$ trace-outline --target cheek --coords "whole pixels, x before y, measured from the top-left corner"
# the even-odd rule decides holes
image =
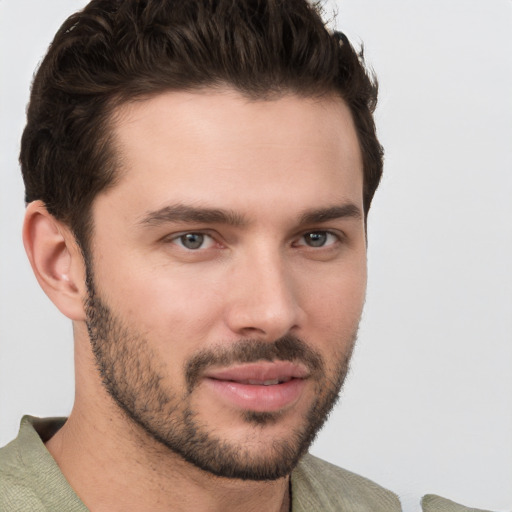
[[[162,267],[144,268],[144,262],[131,262],[122,268],[118,265],[115,273],[103,278],[100,292],[116,315],[127,325],[147,340],[160,356],[168,360],[181,361],[203,345],[215,321],[220,315],[220,301],[216,286],[207,280],[204,273],[198,273],[195,278],[188,273],[180,272],[178,268]],[[136,268],[138,272],[128,270]]]
[[[305,286],[302,293],[307,303],[306,308],[312,318],[316,318],[324,324],[326,328],[338,329],[342,328],[353,329],[358,323],[364,303],[366,290],[366,264],[362,261],[349,265],[341,265],[336,268],[328,268],[324,274],[318,275]]]
[[[338,274],[333,274],[322,290],[315,294],[311,294],[307,308],[309,321],[305,331],[305,339],[312,344],[323,354],[325,362],[330,366],[329,361],[332,362],[333,368],[338,368],[339,363],[349,355],[356,337],[364,303],[366,286],[366,270],[362,267],[350,273]]]

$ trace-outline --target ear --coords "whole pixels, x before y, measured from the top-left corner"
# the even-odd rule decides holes
[[[70,229],[64,224],[53,217],[47,210],[42,201],[34,201],[27,206],[23,230],[23,240],[26,252],[37,280],[45,293],[56,306],[64,315],[73,320],[85,320],[83,301],[86,296],[85,275],[85,268],[81,251]]]

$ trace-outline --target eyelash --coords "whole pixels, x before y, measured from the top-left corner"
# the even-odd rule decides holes
[[[209,249],[211,247],[201,247],[206,237],[211,240],[211,246],[213,246],[216,242],[214,237],[210,234],[198,231],[191,231],[178,234],[169,239],[170,242],[179,246],[184,250],[192,252]],[[295,241],[292,245],[295,247],[305,247],[309,249],[316,249],[329,248],[337,244],[337,242],[342,242],[343,236],[336,232],[325,230],[313,230],[303,233],[297,240],[304,241],[306,236],[317,235],[323,235],[327,241],[331,236],[334,240],[329,243],[325,242],[321,245],[309,245],[306,243],[298,243]],[[188,236],[196,236],[201,237],[199,246],[194,248],[184,246],[183,240]]]

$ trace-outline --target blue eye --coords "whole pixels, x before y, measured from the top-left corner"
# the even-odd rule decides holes
[[[177,236],[173,241],[184,248],[190,250],[204,249],[213,245],[214,241],[211,236],[201,233],[197,233],[191,232]]]
[[[327,231],[315,231],[313,232],[309,232],[305,234],[301,237],[301,242],[297,245],[305,245],[316,248],[331,245],[337,241],[338,239],[334,234]]]

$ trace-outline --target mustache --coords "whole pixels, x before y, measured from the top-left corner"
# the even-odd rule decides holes
[[[313,378],[324,371],[324,361],[320,354],[307,345],[304,341],[293,335],[286,335],[272,342],[253,339],[242,339],[226,347],[217,347],[213,349],[205,349],[194,356],[185,364],[185,374],[187,389],[189,393],[197,386],[205,370],[213,366],[228,366],[243,363],[254,363],[260,361],[290,361],[304,364]]]

